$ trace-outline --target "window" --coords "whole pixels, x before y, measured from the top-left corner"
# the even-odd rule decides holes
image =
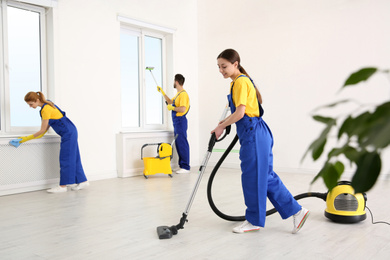
[[[45,14],[45,8],[35,6],[13,1],[3,1],[1,3],[2,8],[1,13],[1,43],[1,65],[0,100],[1,104],[0,109],[1,114],[0,133],[8,133],[28,131],[35,129],[41,124],[40,119],[35,110],[29,109],[24,100],[25,94],[30,91],[41,91],[47,94],[46,79],[46,55]]]
[[[139,98],[140,94],[139,67],[139,47],[140,35],[128,30],[122,29],[121,32],[120,46],[121,64],[121,88],[122,120],[122,126],[126,128],[136,127],[140,127],[140,102]]]
[[[121,92],[122,130],[161,130],[167,128],[167,122],[168,114],[165,108],[165,102],[161,94],[157,90],[157,85],[165,89],[165,84],[167,67],[166,65],[169,58],[166,45],[173,32],[169,29],[156,30],[155,26],[151,29],[151,25],[141,22],[122,17],[117,17],[121,22],[120,44]],[[147,67],[154,69],[146,70]]]

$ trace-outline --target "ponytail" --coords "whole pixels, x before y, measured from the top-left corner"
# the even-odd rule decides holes
[[[24,98],[25,102],[36,102],[34,101],[39,100],[41,103],[48,104],[54,108],[55,108],[55,106],[53,102],[46,100],[46,99],[43,93],[39,91],[37,92],[33,92],[31,91],[26,94]]]
[[[239,64],[238,67],[239,71],[243,74],[250,78],[249,74],[248,74],[244,68]]]
[[[258,90],[256,86],[255,87],[256,93],[259,103],[262,104],[262,97],[259,90]]]
[[[258,100],[260,103],[261,105],[262,103],[262,97],[259,90],[258,89],[253,82],[254,88],[255,86],[256,93]],[[238,67],[239,71],[243,74],[247,76],[249,78],[250,78],[249,74],[246,71],[239,63]]]
[[[238,63],[238,68],[240,72],[250,78],[249,74],[245,71],[245,70],[240,64],[240,57],[238,53],[238,52],[233,49],[226,49],[218,55],[217,59],[222,58],[228,61],[233,64],[237,61]],[[261,105],[262,103],[262,97],[259,91],[256,87],[255,85],[254,85],[256,92],[257,98]]]

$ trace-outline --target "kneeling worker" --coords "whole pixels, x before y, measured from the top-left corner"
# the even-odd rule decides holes
[[[177,136],[175,143],[177,152],[179,157],[179,163],[180,169],[176,173],[190,173],[190,161],[189,144],[187,138],[187,132],[188,124],[186,116],[189,110],[190,106],[189,97],[187,93],[183,87],[185,79],[181,74],[176,74],[174,80],[174,87],[177,91],[177,93],[172,100],[166,95],[162,88],[158,86],[157,90],[161,93],[168,104],[167,107],[168,110],[172,111],[172,117],[174,129],[174,135]]]

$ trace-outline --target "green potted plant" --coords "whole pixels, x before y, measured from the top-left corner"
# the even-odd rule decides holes
[[[366,192],[372,188],[376,182],[381,171],[382,165],[381,155],[383,150],[390,145],[390,100],[381,104],[363,110],[357,116],[353,113],[333,118],[314,114],[313,119],[325,125],[324,129],[317,139],[312,142],[302,159],[303,160],[310,151],[311,156],[314,161],[318,160],[321,156],[329,138],[337,138],[337,145],[331,149],[327,156],[323,166],[312,182],[312,183],[321,177],[329,190],[336,186],[341,176],[344,172],[345,167],[342,159],[355,166],[356,169],[353,175],[351,184],[356,193]],[[342,87],[342,89],[352,86],[367,80],[374,75],[380,73],[389,74],[390,70],[382,70],[370,67],[364,68],[350,75]],[[343,103],[351,102],[351,100],[343,100],[320,107],[319,109],[326,108],[333,108]],[[336,131],[337,137],[332,137]]]

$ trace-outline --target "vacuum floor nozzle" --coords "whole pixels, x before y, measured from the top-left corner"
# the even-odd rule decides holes
[[[178,232],[178,228],[174,225],[170,227],[166,226],[161,226],[157,227],[157,233],[159,237],[159,239],[168,239],[172,237],[172,236],[177,234]]]
[[[173,236],[171,229],[170,231],[170,227],[166,226],[161,226],[157,227],[157,232],[159,239],[168,239],[172,237],[172,234]]]

